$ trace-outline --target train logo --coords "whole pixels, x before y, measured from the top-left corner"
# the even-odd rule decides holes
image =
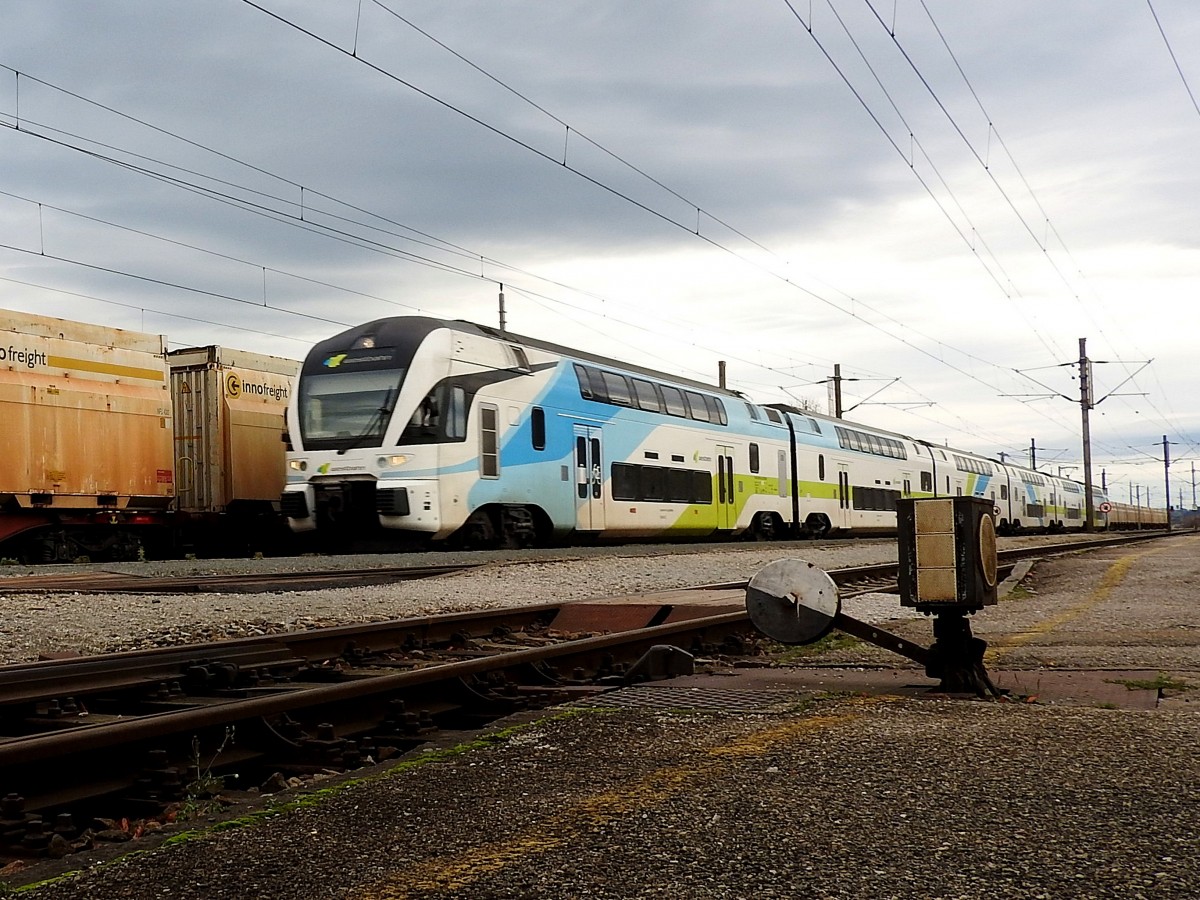
[[[242,385],[241,380],[235,372],[230,372],[226,375],[225,382],[226,393],[228,397],[235,399],[241,395],[242,389]]]

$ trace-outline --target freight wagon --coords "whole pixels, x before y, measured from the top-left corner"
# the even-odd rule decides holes
[[[192,548],[201,553],[222,551],[250,533],[269,539],[284,475],[283,416],[297,362],[210,346],[167,353],[166,337],[9,311],[0,311],[0,556],[31,562],[70,561],[78,558],[123,559],[174,554]]]

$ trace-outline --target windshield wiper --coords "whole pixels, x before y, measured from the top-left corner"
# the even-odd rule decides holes
[[[377,428],[385,427],[394,407],[393,398],[398,392],[395,388],[389,390],[382,404],[360,434],[351,438],[337,450],[337,455],[343,455],[350,450],[358,448],[366,439],[375,436]],[[382,430],[378,436],[382,439]]]

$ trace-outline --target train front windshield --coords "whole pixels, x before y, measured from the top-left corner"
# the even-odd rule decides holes
[[[305,376],[301,378],[299,389],[299,415],[301,436],[306,448],[314,450],[341,448],[351,444],[355,446],[379,446],[406,372],[405,369],[390,368],[371,371],[345,372]]]

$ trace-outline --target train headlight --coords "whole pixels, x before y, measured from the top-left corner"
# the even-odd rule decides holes
[[[377,459],[377,463],[380,468],[384,468],[397,467],[403,465],[408,462],[409,458],[405,455],[393,455],[391,456],[382,456]]]
[[[293,459],[289,461],[289,468],[295,471],[303,472],[307,470],[307,461],[302,459]]]

